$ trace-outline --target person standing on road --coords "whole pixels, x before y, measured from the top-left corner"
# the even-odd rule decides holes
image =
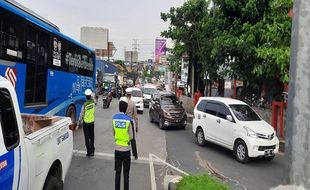
[[[126,112],[127,115],[134,119],[134,128],[137,133],[138,131],[138,122],[137,111],[136,107],[135,102],[131,100],[132,90],[130,89],[126,89],[126,94],[128,106]]]
[[[120,113],[114,115],[112,119],[113,133],[115,141],[115,176],[115,190],[120,190],[120,178],[122,167],[123,165],[124,185],[124,190],[129,190],[129,175],[131,160],[130,155],[130,143],[133,138],[134,134],[134,132],[132,124],[133,123],[132,118],[127,115],[126,116],[126,112],[128,105],[125,101],[121,100],[119,103],[119,109]]]
[[[94,143],[94,129],[95,109],[95,103],[93,99],[91,97],[92,92],[90,89],[86,89],[85,91],[86,101],[82,107],[79,122],[83,122],[83,128],[85,140],[85,144],[86,146],[87,152],[86,156],[94,156],[94,150],[95,152]]]

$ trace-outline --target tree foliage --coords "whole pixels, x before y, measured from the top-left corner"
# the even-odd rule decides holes
[[[172,7],[168,13],[161,13],[161,18],[166,22],[170,22],[169,28],[161,33],[163,37],[170,38],[182,46],[184,51],[188,53],[193,64],[197,64],[199,69],[198,71],[202,76],[206,71],[213,79],[227,76],[244,80],[248,84],[255,86],[270,80],[276,80],[280,82],[288,82],[291,29],[291,18],[287,15],[293,4],[293,0],[215,0],[211,1],[201,0],[188,0],[180,7]],[[176,46],[173,49],[177,52],[175,49],[180,47]],[[175,57],[181,56],[176,53]]]

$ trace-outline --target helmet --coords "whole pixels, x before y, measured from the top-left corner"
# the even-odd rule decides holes
[[[86,96],[90,96],[92,93],[93,92],[89,89],[86,89],[84,93],[85,93]]]

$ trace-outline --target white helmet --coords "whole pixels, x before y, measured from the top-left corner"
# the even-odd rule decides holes
[[[86,89],[84,93],[85,93],[86,96],[90,96],[92,93],[93,92],[89,89]]]

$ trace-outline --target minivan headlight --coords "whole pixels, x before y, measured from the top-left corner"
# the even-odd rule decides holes
[[[258,136],[256,132],[255,132],[251,129],[245,126],[244,127],[245,131],[246,129],[247,135],[247,136],[255,138],[258,138]]]

